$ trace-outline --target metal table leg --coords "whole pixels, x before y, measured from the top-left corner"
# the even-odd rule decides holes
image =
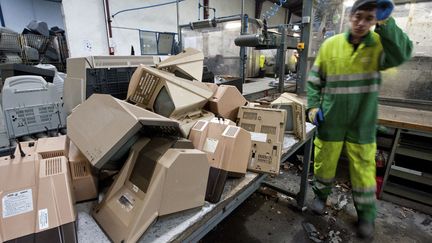
[[[378,195],[378,198],[381,198],[382,196],[387,179],[388,179],[391,168],[392,163],[393,163],[397,147],[398,147],[400,136],[401,129],[397,128],[396,127],[395,133],[393,139],[392,147],[390,153],[386,166],[386,168],[381,189]]]
[[[303,211],[307,209],[305,205],[307,193],[308,185],[308,178],[310,163],[312,147],[313,136],[311,136],[305,144],[304,147],[303,165],[303,169],[301,177],[300,190],[298,194],[297,195],[297,207]]]

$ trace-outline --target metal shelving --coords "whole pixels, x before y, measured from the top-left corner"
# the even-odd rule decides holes
[[[388,200],[423,211],[428,212],[432,211],[432,180],[432,150],[428,149],[432,147],[431,133],[420,133],[415,131],[396,128],[393,138],[393,143],[391,149],[384,180],[383,190],[381,194],[382,198]]]

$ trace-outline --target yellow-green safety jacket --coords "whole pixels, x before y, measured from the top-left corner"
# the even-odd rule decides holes
[[[308,108],[321,107],[324,113],[324,121],[318,128],[318,137],[325,141],[348,141],[353,143],[364,144],[375,142],[379,87],[381,83],[380,71],[392,67],[399,65],[410,58],[412,49],[412,43],[407,36],[395,23],[394,18],[389,18],[385,24],[377,27],[374,32],[370,31],[355,51],[349,40],[349,32],[336,35],[323,42],[308,78],[307,85]]]

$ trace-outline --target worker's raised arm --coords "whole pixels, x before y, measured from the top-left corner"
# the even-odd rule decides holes
[[[384,24],[377,25],[375,32],[380,35],[381,41],[383,48],[383,56],[380,67],[381,70],[397,66],[410,59],[413,47],[412,43],[408,36],[396,25],[395,20],[391,17],[389,17]]]

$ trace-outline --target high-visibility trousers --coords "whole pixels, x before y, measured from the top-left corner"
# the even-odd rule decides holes
[[[316,138],[314,142],[315,147],[314,158],[314,180],[313,191],[319,198],[325,201],[330,194],[335,176],[339,158],[344,144],[349,161],[349,169],[352,187],[353,198],[358,217],[360,219],[368,221],[374,221],[376,217],[376,199],[375,195],[376,187],[376,167],[375,163],[376,143],[364,144],[357,144],[344,141],[326,141]]]

